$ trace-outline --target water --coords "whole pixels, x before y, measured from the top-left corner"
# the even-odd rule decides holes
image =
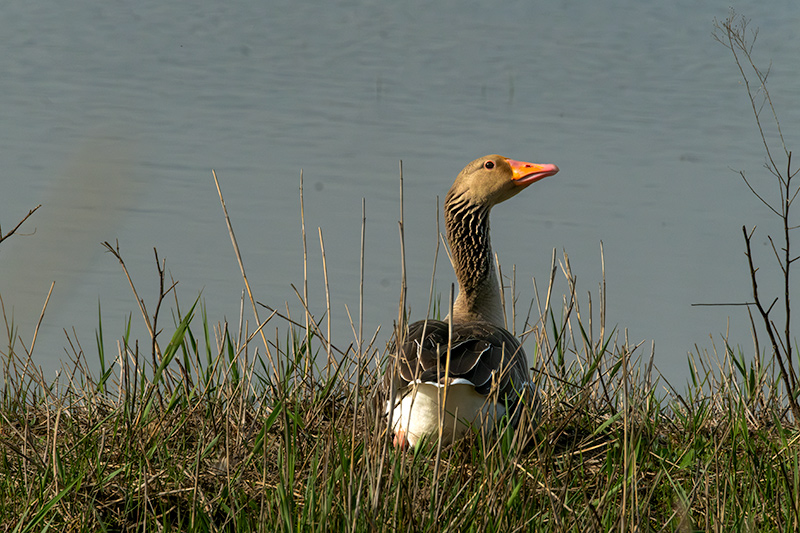
[[[0,152],[3,162],[0,222],[7,232],[33,205],[44,204],[22,229],[28,234],[0,243],[0,294],[27,346],[51,282],[56,282],[33,359],[51,376],[66,356],[64,329],[75,330],[85,352],[93,355],[99,303],[109,352],[132,312],[135,336],[145,339],[141,317],[120,265],[99,243],[117,240],[131,275],[152,314],[157,290],[154,247],[176,281],[184,310],[201,294],[211,320],[238,319],[242,283],[211,175],[212,167],[219,175],[255,297],[268,305],[301,311],[290,283],[303,290],[298,181],[303,169],[312,310],[321,317],[325,305],[317,228],[324,234],[334,312],[334,341],[345,346],[353,339],[344,306],[357,318],[362,197],[367,207],[363,327],[368,337],[381,324],[380,343],[389,336],[399,293],[398,162],[404,165],[409,302],[413,319],[424,315],[436,243],[436,207],[463,164],[493,151],[521,160],[558,163],[562,173],[535,185],[493,213],[493,243],[508,273],[515,264],[521,303],[532,298],[531,277],[544,286],[553,249],[568,251],[582,293],[598,291],[601,240],[605,250],[609,324],[627,328],[631,341],[655,342],[657,367],[674,383],[686,380],[686,352],[718,344],[730,318],[732,339],[750,350],[747,313],[739,307],[691,307],[692,303],[739,302],[751,299],[740,226],[758,225],[757,249],[765,275],[770,251],[766,233],[778,234],[778,221],[752,196],[732,169],[743,169],[772,194],[747,96],[729,52],[712,39],[713,19],[727,17],[729,3],[599,3],[574,0],[538,6],[522,1],[503,4],[339,2],[322,6],[285,2],[191,3],[7,2],[0,21],[5,50],[0,56]],[[795,67],[800,13],[795,2],[747,2],[733,6],[760,28],[755,57],[773,63],[770,84],[787,140],[797,146],[800,112],[794,104],[800,84]],[[435,287],[445,295],[454,277],[441,250]]]

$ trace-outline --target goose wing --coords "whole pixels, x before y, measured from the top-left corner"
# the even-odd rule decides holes
[[[469,381],[478,393],[488,396],[496,382],[499,402],[514,407],[525,388],[531,387],[526,355],[518,340],[506,330],[486,322],[453,323],[452,340],[450,344],[450,358],[449,375],[446,376],[448,344],[448,323],[436,320],[428,320],[412,323],[400,347],[395,352],[397,358],[396,385],[399,390],[414,382],[444,384],[448,378]]]

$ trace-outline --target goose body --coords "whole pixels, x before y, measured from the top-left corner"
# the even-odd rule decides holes
[[[500,289],[492,255],[489,231],[489,213],[493,206],[510,198],[532,183],[558,172],[556,165],[540,165],[512,160],[498,155],[489,155],[472,162],[461,171],[447,195],[445,203],[446,230],[459,287],[458,296],[453,306],[452,333],[450,323],[429,319],[413,323],[401,334],[388,362],[384,387],[387,400],[386,408],[396,447],[412,447],[423,437],[441,437],[444,444],[456,439],[472,426],[490,428],[507,413],[513,425],[519,418],[519,402],[535,398],[535,389],[531,381],[526,355],[518,340],[505,329]]]

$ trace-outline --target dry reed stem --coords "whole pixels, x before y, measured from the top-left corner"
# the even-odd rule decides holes
[[[330,294],[330,288],[328,276],[327,261],[322,231],[321,226],[318,229],[322,264],[326,299],[326,309],[327,335],[324,337],[327,339],[326,348],[326,354],[327,358],[326,365],[326,381],[330,380],[330,370],[333,363],[331,334],[332,320]]]
[[[239,264],[239,271],[241,272],[247,294],[250,299],[250,303],[257,323],[261,324],[261,320],[258,316],[258,311],[252,289],[250,291],[250,283],[247,279],[247,275],[244,269],[244,263],[242,260],[242,255],[239,251],[239,245],[236,241],[236,236],[233,231],[230,216],[228,216],[228,209],[225,205],[225,200],[222,195],[222,190],[219,184],[216,171],[212,169],[211,174],[214,178],[214,183],[217,187],[217,194],[219,197],[219,201],[222,206],[222,211],[225,216],[225,223],[228,227],[228,231],[236,258]],[[261,339],[264,344],[264,349],[272,367],[273,375],[280,381],[277,363],[275,361],[269,348],[269,344],[262,328],[260,328]],[[267,322],[272,318],[272,314],[266,321]]]
[[[46,310],[54,287],[55,281],[53,281],[50,287],[44,303],[34,330],[31,342],[30,351],[28,352],[28,356],[31,356],[33,352],[38,334],[39,329],[43,321]]]

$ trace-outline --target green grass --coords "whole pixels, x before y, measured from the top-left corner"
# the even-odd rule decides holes
[[[683,393],[667,388],[651,369],[652,353],[628,343],[594,315],[595,335],[588,321],[598,310],[579,305],[567,258],[563,259],[566,296],[559,308],[535,303],[546,322],[525,325],[527,350],[544,397],[543,417],[535,429],[528,424],[493,441],[474,434],[450,447],[398,452],[391,447],[382,418],[372,399],[380,374],[373,361],[384,356],[385,346],[360,353],[328,342],[310,315],[308,328],[273,315],[257,333],[246,325],[210,324],[199,301],[171,308],[174,320],[145,354],[123,331],[120,352],[110,359],[101,323],[98,331],[99,366],[76,348],[70,365],[74,372],[47,384],[12,340],[3,354],[4,378],[0,409],[0,524],[8,531],[364,531],[660,531],[792,530],[798,527],[800,488],[798,432],[787,414],[781,382],[772,365],[757,357],[752,362],[730,348],[694,356],[689,362],[692,377]],[[555,294],[557,281],[551,279],[549,292]],[[99,377],[87,370],[101,367]]]

